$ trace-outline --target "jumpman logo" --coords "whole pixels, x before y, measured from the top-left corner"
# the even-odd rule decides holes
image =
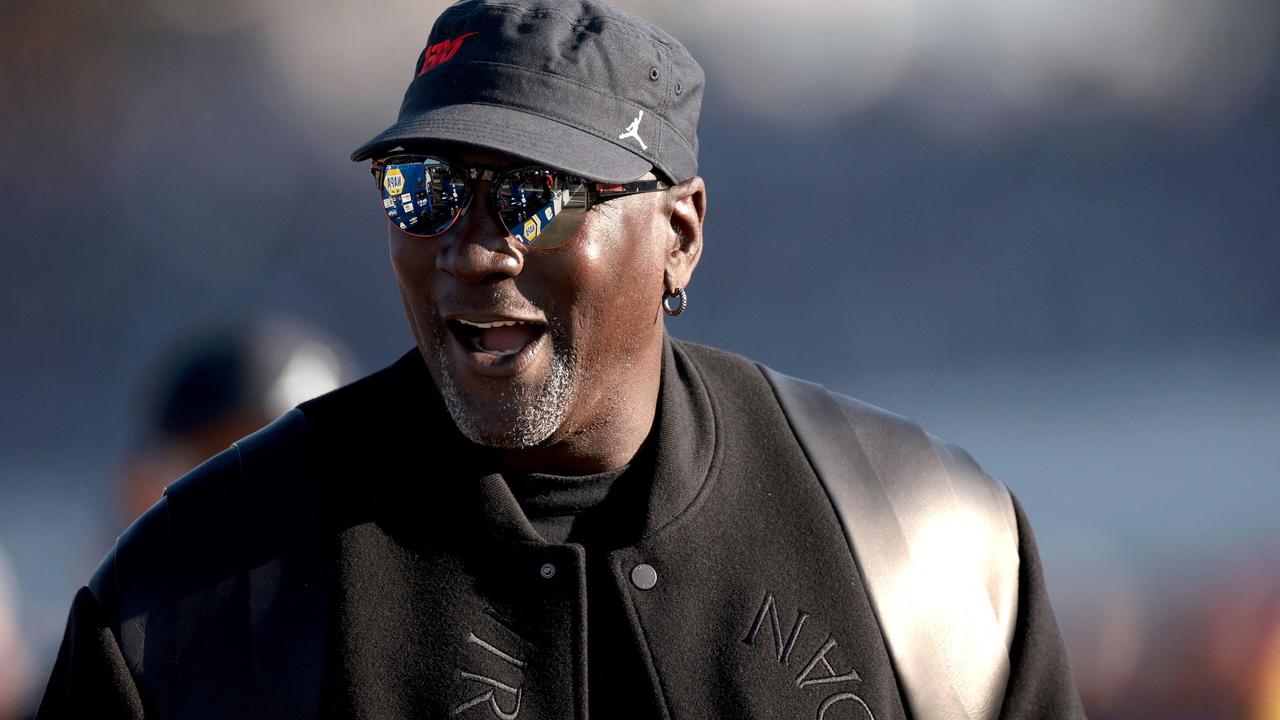
[[[629,137],[635,138],[640,144],[643,150],[647,150],[647,144],[642,140],[638,134],[638,128],[643,116],[643,110],[640,110],[638,115],[627,128],[623,134],[619,135],[619,139],[625,139]]]

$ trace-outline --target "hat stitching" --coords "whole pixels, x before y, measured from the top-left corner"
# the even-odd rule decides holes
[[[426,129],[445,130],[471,131],[474,127],[469,124],[443,120],[432,120],[427,122],[412,124],[401,128],[401,130],[413,129],[414,125]],[[542,135],[511,129],[506,131],[510,136],[521,140],[535,142],[544,139]],[[669,171],[659,166],[650,159],[637,155],[637,156],[670,175]],[[385,142],[394,141],[390,137]],[[549,144],[547,149],[552,149]]]
[[[616,147],[649,160],[645,155],[650,154],[623,143],[614,142],[609,135],[600,136],[591,129],[571,122],[548,118],[528,110],[494,103],[476,101],[443,106],[440,108],[455,107],[469,107],[473,106],[488,107],[529,115],[560,124],[609,142]],[[470,128],[470,124],[442,118],[427,118],[417,117],[398,123],[388,128],[364,145],[371,148],[392,140],[407,130],[422,129],[433,127],[457,126],[459,129]],[[525,135],[537,139],[545,136],[536,134],[529,134],[522,130],[513,128],[511,132]],[[690,157],[696,165],[696,155],[690,153]]]
[[[505,3],[490,3],[487,7],[512,14],[521,13],[535,17],[556,16],[569,21],[571,27],[584,27],[593,22],[606,21],[611,29],[618,29],[638,39],[655,41],[667,48],[674,47],[670,44],[680,42],[661,28],[638,16],[632,17],[651,28],[652,32],[645,32],[644,27],[633,22],[623,15],[595,15],[585,18],[567,13],[554,8],[539,8],[535,10],[527,6]],[[686,55],[692,59],[686,50]],[[620,13],[625,12],[616,8]]]
[[[661,110],[660,117],[665,117],[671,108],[673,97],[671,90],[671,85],[673,74],[673,64],[668,52],[658,49],[659,60],[663,65],[662,75],[663,81],[663,91],[661,99]],[[659,153],[664,146],[665,136],[665,126],[660,125],[656,140]],[[696,153],[692,148],[691,143],[685,142],[690,147],[690,151]],[[677,135],[681,134],[676,130]]]
[[[471,129],[471,125],[467,123],[460,123],[455,121],[439,119],[421,119],[406,123],[401,130],[417,127],[425,127],[430,126],[444,128]],[[607,137],[601,137],[588,129],[572,123],[564,122],[563,124],[601,139],[607,140],[615,146],[632,153],[656,165],[657,159],[649,157],[649,153],[637,151],[629,146],[618,143]],[[504,129],[504,131],[512,135],[533,139],[540,139],[544,136],[517,129]],[[475,102],[464,105],[486,106],[499,108],[532,114],[517,108],[489,103]]]
[[[512,64],[488,60],[469,60],[452,63],[445,72],[441,73],[439,77],[446,77],[450,74],[467,65],[488,65],[507,68],[529,74],[534,74],[551,77],[571,84],[605,98],[629,105],[637,109],[658,110],[657,119],[683,141],[686,148],[696,156],[696,152],[692,144],[666,117],[666,93],[664,93],[663,104],[658,108],[647,108],[630,100],[608,93],[598,88],[559,74]],[[569,121],[562,121],[557,118],[556,120],[606,139],[611,139]],[[509,107],[492,103],[475,102],[458,104],[490,105],[498,107]]]
[[[402,144],[407,141],[422,140],[419,138],[401,137],[402,133],[425,129],[470,131],[474,129],[473,124],[441,119],[418,119],[387,130],[366,144],[363,155],[374,156],[379,147],[390,144]],[[632,148],[613,143],[615,147],[626,151],[651,164],[671,178],[685,175],[671,171],[674,165],[649,158],[634,152]],[[545,136],[513,128],[507,128],[503,130],[511,137],[526,141],[535,146],[545,140]],[[691,165],[689,176],[696,175],[697,158],[693,157],[681,164]],[[517,109],[485,103],[472,103],[476,105],[483,105],[521,112]],[[550,145],[546,145],[548,151],[554,148]],[[564,123],[570,127],[577,127]]]

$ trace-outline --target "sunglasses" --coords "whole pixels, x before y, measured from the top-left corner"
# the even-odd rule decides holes
[[[560,247],[572,239],[585,220],[586,212],[596,205],[618,197],[667,189],[670,184],[660,180],[640,180],[622,184],[599,183],[545,167],[527,166],[498,170],[465,167],[438,157],[423,155],[395,155],[373,162],[371,169],[389,220],[406,233],[420,237],[434,237],[446,232],[466,213],[474,194],[474,183],[481,180],[489,183],[492,204],[504,228],[527,247],[549,249]]]

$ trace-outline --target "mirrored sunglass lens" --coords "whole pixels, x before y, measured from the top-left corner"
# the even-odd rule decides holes
[[[554,248],[566,244],[582,225],[586,213],[587,193],[585,180],[546,170],[528,169],[507,174],[500,179],[497,189],[499,215],[509,232],[527,245],[540,248]]]
[[[435,235],[447,229],[467,205],[470,189],[466,176],[437,158],[389,158],[382,172],[380,187],[384,208],[390,220],[406,232],[417,235]]]

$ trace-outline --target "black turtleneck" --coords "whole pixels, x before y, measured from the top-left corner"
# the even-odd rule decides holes
[[[591,718],[660,717],[657,709],[647,704],[649,682],[637,648],[632,648],[632,629],[608,564],[607,551],[636,542],[640,536],[642,515],[630,510],[643,506],[647,471],[653,464],[643,449],[634,464],[596,474],[574,476],[510,472],[502,474],[521,508],[542,539],[551,544],[578,544],[585,549],[587,573],[587,662],[589,713]]]
[[[586,546],[610,546],[616,543],[626,544],[628,535],[633,542],[639,536],[639,529],[618,506],[627,502],[628,489],[621,480],[630,466],[623,467],[595,474],[572,476],[512,471],[501,473],[521,508],[543,540],[553,544],[576,543]]]

